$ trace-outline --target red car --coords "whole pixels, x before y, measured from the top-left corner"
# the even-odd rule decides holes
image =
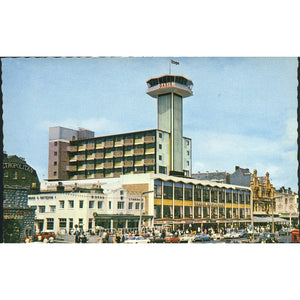
[[[180,242],[180,238],[179,237],[174,235],[169,235],[171,236],[167,236],[165,239],[165,242],[168,243],[178,243]]]

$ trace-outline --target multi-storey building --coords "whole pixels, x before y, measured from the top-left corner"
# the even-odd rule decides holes
[[[280,189],[276,191],[275,195],[276,203],[275,213],[281,217],[289,220],[290,224],[295,226],[300,223],[299,222],[299,201],[298,194],[292,191],[291,188],[286,189],[285,187],[281,187]]]
[[[164,75],[147,81],[148,88],[147,94],[157,99],[157,108],[158,114],[157,119],[158,129],[147,130],[106,136],[94,137],[94,132],[84,129],[74,130],[61,127],[50,127],[49,142],[48,180],[67,180],[117,177],[123,174],[148,173],[163,174],[175,174],[183,176],[191,176],[192,164],[191,139],[183,136],[182,99],[192,95],[192,81],[182,76],[174,75]]]
[[[31,205],[37,206],[37,218],[47,223],[47,218],[54,219],[54,229],[62,229],[61,223],[69,229],[67,220],[72,219],[72,225],[78,224],[81,218],[86,230],[97,225],[106,228],[137,228],[140,216],[145,224],[150,227],[168,225],[174,228],[188,226],[195,229],[204,226],[224,227],[246,225],[251,223],[251,188],[245,187],[181,177],[150,173],[148,174],[134,174],[122,175],[116,178],[110,178],[64,181],[65,195],[53,192],[59,182],[46,182],[42,186],[40,195],[30,196]],[[94,184],[100,186],[103,191],[99,195],[102,199],[92,199],[93,193],[86,194],[70,192],[75,188],[93,189]],[[80,201],[85,201],[86,206],[80,210]],[[41,198],[47,196],[47,192],[51,192],[51,199]],[[56,213],[51,212],[51,205],[56,207]],[[90,201],[95,201],[92,205]]]
[[[26,163],[25,159],[14,155],[9,156],[4,152],[3,161],[3,236],[3,241],[9,243],[15,243],[24,242],[25,236],[31,236],[34,231],[34,222],[35,212],[34,208],[30,208],[28,204],[28,193],[39,193],[40,183],[36,171]]]

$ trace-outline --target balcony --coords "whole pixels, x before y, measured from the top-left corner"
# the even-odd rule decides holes
[[[96,164],[95,170],[96,168],[96,170],[103,169],[104,168],[104,164],[102,163],[100,164]]]
[[[113,146],[113,141],[107,141],[104,143],[104,147],[107,148],[112,148]]]
[[[89,179],[93,179],[96,178],[95,175],[96,174],[90,174],[92,175],[87,175],[88,180]]]
[[[108,169],[108,168],[111,169],[113,168],[113,162],[106,162],[105,164],[104,162],[104,167]]]
[[[91,154],[87,155],[87,158],[85,159],[90,160],[94,160],[95,158],[95,154]]]
[[[134,149],[134,155],[143,155],[144,153],[144,149]]]
[[[104,174],[98,174],[96,173],[94,178],[104,178]]]
[[[114,153],[111,151],[112,152],[105,153],[105,158],[113,158]]]
[[[144,143],[144,139],[142,138],[136,138],[135,141],[135,145],[142,144]]]
[[[123,161],[117,162],[115,160],[115,166],[114,164],[115,168],[117,168],[123,167]]]
[[[133,152],[134,154],[133,150],[134,149],[125,151],[124,155],[125,157],[129,156],[133,156]]]
[[[84,161],[86,158],[86,156],[84,155],[77,155],[77,160],[80,161]]]
[[[150,148],[145,150],[145,154],[155,154],[155,148]]]
[[[102,143],[96,143],[96,149],[103,149],[104,147],[104,142],[100,142]]]
[[[115,141],[114,147],[115,146],[116,147],[122,147],[123,145],[123,140],[119,141]]]
[[[94,150],[95,148],[95,144],[93,143],[89,143],[91,144],[87,144],[86,147],[87,150]]]
[[[128,146],[133,145],[133,139],[125,139],[124,144],[124,146]]]
[[[66,171],[68,171],[72,172],[77,171],[77,166],[76,166],[68,165],[70,166],[66,166]]]
[[[147,136],[149,137],[144,137],[144,143],[147,143],[145,144],[150,143],[154,143],[155,141],[155,136]]]
[[[95,159],[103,159],[104,157],[104,153],[95,153]]]
[[[146,166],[153,165],[155,164],[155,159],[145,159],[144,161]]]
[[[67,151],[70,152],[77,152],[77,146],[67,146]]]
[[[86,169],[86,165],[84,164],[85,165],[78,166],[78,171],[85,171]]]
[[[72,155],[69,159],[70,162],[76,162],[77,161],[77,157],[75,154],[73,157]]]
[[[89,164],[86,166],[86,170],[94,170],[94,164]]]
[[[114,157],[122,157],[123,155],[123,151],[114,151]]]
[[[143,166],[144,164],[144,160],[143,159],[141,160],[136,160],[135,162],[135,166]]]
[[[133,165],[133,161],[125,161],[123,162],[124,166],[125,167],[132,167]]]
[[[86,144],[78,146],[78,151],[85,151],[87,149],[87,145]]]

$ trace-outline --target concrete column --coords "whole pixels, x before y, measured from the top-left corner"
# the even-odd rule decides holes
[[[125,223],[125,228],[128,229],[128,220],[126,218]]]
[[[113,228],[113,219],[111,219],[110,222],[110,229],[112,232]]]

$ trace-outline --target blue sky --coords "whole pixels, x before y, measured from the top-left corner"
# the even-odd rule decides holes
[[[298,190],[297,167],[297,58],[219,58],[171,57],[181,63],[172,67],[172,73],[186,76],[194,82],[193,96],[184,100],[183,132],[185,136],[192,138],[193,172],[222,171],[233,172],[236,165],[252,170],[257,169],[259,175],[263,175],[268,171],[276,189],[283,185]],[[159,57],[109,58],[7,58],[2,60],[2,84],[4,119],[4,149],[9,154],[14,154],[24,157],[29,164],[37,170],[40,180],[47,178],[48,150],[48,127],[53,126],[63,126],[73,128],[82,127],[95,131],[95,136],[156,128],[156,101],[145,93],[147,88],[146,82],[149,78],[169,73],[169,57]]]

